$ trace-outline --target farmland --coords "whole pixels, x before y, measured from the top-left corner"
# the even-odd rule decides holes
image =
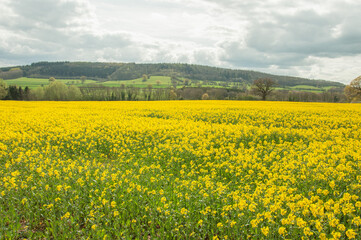
[[[134,79],[128,80],[116,80],[98,81],[89,79],[84,81],[83,85],[80,79],[55,79],[67,85],[74,85],[79,87],[82,86],[87,86],[96,84],[107,87],[119,87],[123,84],[126,86],[131,86],[139,88],[144,88],[151,84],[155,88],[163,88],[167,87],[172,86],[171,77],[165,76],[151,76],[145,81],[141,78]],[[36,89],[34,88],[45,86],[49,84],[49,79],[43,78],[32,78],[23,77],[4,81],[9,85],[15,85],[24,88],[27,86],[31,89]],[[211,82],[211,85],[207,84],[213,87],[218,86],[221,82]],[[190,82],[189,86],[198,86],[191,81]],[[202,85],[202,81],[197,81]],[[180,86],[184,86],[183,82]],[[180,78],[179,80],[181,83],[182,81]]]
[[[130,80],[122,80],[114,81],[116,80],[101,81],[97,81],[88,79],[82,84],[80,79],[56,79],[56,81],[59,81],[67,85],[74,85],[79,87],[84,86],[89,86],[89,84],[96,84],[107,87],[119,87],[123,84],[126,86],[133,86],[139,88],[144,88],[151,84],[155,88],[159,87],[163,88],[171,86],[171,78],[164,76],[152,76],[144,83],[141,78],[134,79]],[[9,85],[15,85],[24,88],[27,86],[31,89],[34,89],[40,87],[45,86],[49,84],[49,79],[41,78],[32,78],[23,77],[4,81]]]
[[[123,84],[126,86],[131,86],[139,88],[145,88],[150,85],[155,88],[165,88],[173,85],[172,84],[171,77],[165,76],[150,76],[148,80],[144,81],[140,78],[128,80],[116,80],[100,81],[92,80],[88,79],[82,84],[80,79],[55,79],[67,85],[74,85],[80,87],[85,86],[89,86],[89,84],[96,84],[107,87],[119,87]],[[6,85],[15,85],[23,88],[28,87],[32,89],[45,86],[49,84],[49,79],[43,78],[34,78],[23,77],[14,79],[5,80]],[[200,86],[204,87],[219,88],[245,87],[250,90],[250,86],[245,85],[245,86],[235,83],[223,84],[219,81],[211,81],[193,80],[189,80],[189,87],[195,87]],[[332,88],[332,86],[321,86],[317,87],[310,85],[296,85],[291,87],[287,86],[281,87],[276,87],[277,90],[291,90],[309,92],[315,92],[319,93],[324,92]],[[183,80],[179,78],[178,87],[183,87],[184,85]]]
[[[2,101],[0,105],[0,176],[0,238],[11,239],[62,239],[205,239],[356,239],[361,236],[361,124],[361,107],[357,104],[214,101],[104,102],[26,102]]]
[[[32,89],[48,85],[49,83],[49,79],[41,78],[33,78],[21,77],[21,78],[6,80],[5,79],[5,84],[18,86],[23,88],[28,87]],[[70,85],[80,86],[82,85],[80,79],[76,80],[77,79],[57,79],[57,81],[59,81],[65,84]],[[91,80],[87,80],[83,83],[86,84],[94,83],[97,81]]]

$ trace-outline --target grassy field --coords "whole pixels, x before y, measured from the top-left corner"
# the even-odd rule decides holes
[[[304,91],[309,92],[320,93],[324,92],[334,87],[317,87],[309,85],[295,85],[297,86],[287,87],[276,87],[277,90],[287,90]]]
[[[171,86],[171,79],[170,77],[162,76],[152,76],[145,82],[141,81],[144,80],[141,78],[130,80],[109,81],[103,82],[102,85],[112,87],[118,87],[122,84],[126,85],[127,86],[142,87],[146,87],[150,84],[154,87],[167,87]],[[159,80],[159,85],[158,83]]]
[[[86,80],[83,85],[80,80],[62,79],[57,79],[57,81],[60,81],[68,85],[73,84],[77,86],[82,86],[86,86],[86,84],[100,84],[104,86],[111,87],[119,87],[123,84],[126,86],[131,86],[141,88],[146,88],[150,84],[154,88],[164,88],[172,86],[171,78],[166,76],[152,76],[144,83],[141,78],[130,80],[109,81],[101,82],[93,80]],[[33,78],[24,78],[13,79],[4,81],[9,85],[14,85],[21,86],[23,89],[27,86],[32,89],[39,87],[49,85],[49,79]],[[317,87],[306,85],[296,85],[298,86],[288,87],[283,88],[281,87],[277,87],[276,90],[291,90],[312,92],[319,93],[326,91],[333,87]],[[198,86],[214,88],[226,88],[223,86],[221,86],[222,82],[193,81],[191,79],[188,86],[194,87]],[[177,87],[182,87],[185,85],[180,82]],[[233,87],[233,83],[229,83],[228,87]]]
[[[21,102],[8,101],[0,103],[0,199],[0,239],[215,239],[361,239],[361,130],[361,107],[357,104],[213,101],[105,102]]]
[[[49,84],[49,79],[37,78],[30,78],[22,77],[22,78],[7,80],[4,81],[8,84],[6,85],[15,85],[24,88],[27,86],[31,89],[37,88],[38,87],[45,86]],[[60,81],[68,85],[72,84],[77,86],[81,86],[82,85],[80,79],[79,80],[65,79],[57,79],[55,80]],[[94,83],[97,81],[91,80],[85,80],[84,84]]]
[[[84,84],[81,83],[80,79],[57,79],[55,80],[60,81],[68,85],[72,84],[76,86],[83,86],[87,84],[100,84],[109,87],[118,87],[122,85],[120,84],[125,84],[126,86],[143,87],[147,87],[150,83],[154,88],[159,87],[170,87],[171,83],[170,77],[160,76],[152,76],[144,83],[141,78],[130,80],[109,81],[101,82],[93,80],[85,80]],[[49,85],[49,79],[37,78],[29,78],[23,77],[18,79],[4,80],[9,85],[14,85],[21,86],[23,89],[27,86],[32,89],[39,87]],[[157,81],[160,81],[159,86]]]

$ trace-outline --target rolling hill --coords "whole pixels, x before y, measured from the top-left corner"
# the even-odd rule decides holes
[[[0,78],[7,79],[13,79],[22,77],[33,78],[48,78],[52,76],[56,78],[67,79],[78,79],[83,76],[90,80],[96,80],[97,82],[122,81],[142,78],[144,74],[148,76],[161,76],[170,77],[174,79],[189,79],[193,82],[202,81],[203,84],[211,82],[224,83],[241,83],[249,86],[255,79],[267,77],[277,81],[280,88],[288,88],[300,85],[319,88],[332,87],[340,88],[344,87],[343,83],[321,80],[314,80],[303,78],[288,76],[282,76],[247,70],[239,70],[197,65],[190,64],[172,63],[139,64],[135,63],[112,63],[90,62],[39,62],[28,65],[0,68]]]

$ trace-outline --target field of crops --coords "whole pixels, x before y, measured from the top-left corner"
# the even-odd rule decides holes
[[[119,87],[123,84],[126,86],[131,86],[143,88],[147,87],[150,83],[154,88],[159,88],[159,87],[163,88],[171,86],[171,78],[164,76],[152,76],[144,83],[141,78],[131,80],[127,80],[109,81],[101,82],[93,80],[86,80],[82,84],[80,79],[56,79],[56,80],[68,85],[74,85],[79,87],[81,86],[85,86],[88,84],[100,84],[107,87]],[[49,79],[43,78],[33,78],[21,77],[21,78],[6,80],[5,81],[7,85],[14,85],[19,86],[23,88],[28,87],[31,89],[34,89],[40,87],[45,86],[49,84]]]
[[[28,87],[31,89],[35,89],[36,88],[45,86],[49,84],[49,79],[41,78],[32,78],[22,77],[15,79],[5,80],[5,82],[8,86],[12,85],[14,86],[18,86],[23,88]],[[83,86],[80,79],[79,80],[67,79],[56,79],[56,81],[58,81],[68,85]],[[96,83],[96,81],[92,80],[85,80],[84,84]]]
[[[361,239],[361,105],[346,104],[214,101],[124,102],[8,102],[0,102],[0,239],[225,239]]]

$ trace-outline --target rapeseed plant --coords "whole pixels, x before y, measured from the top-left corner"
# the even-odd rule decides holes
[[[360,236],[361,216],[361,161],[361,110],[359,105],[316,103],[255,102],[218,101],[139,102],[0,102],[0,198],[0,239],[45,239],[49,238],[90,239],[264,239],[290,239],[295,238],[314,239],[356,239]]]

